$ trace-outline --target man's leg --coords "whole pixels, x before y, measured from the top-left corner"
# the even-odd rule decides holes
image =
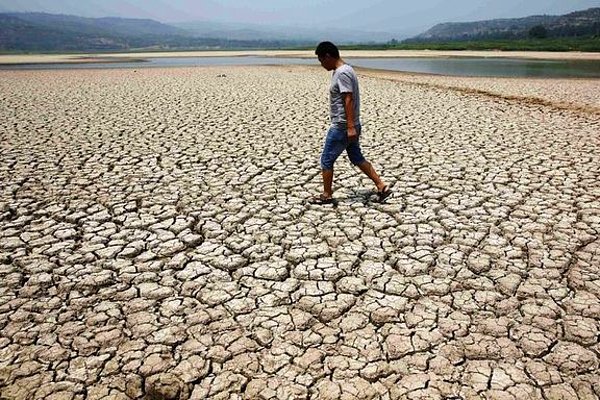
[[[383,192],[386,186],[371,164],[371,163],[366,160],[362,154],[359,142],[360,134],[362,129],[359,124],[358,128],[359,138],[352,142],[348,143],[346,150],[351,163],[359,167],[361,171],[369,177],[375,184],[377,188],[378,192]]]
[[[323,180],[324,192],[323,190],[324,197],[328,198],[332,197],[333,193],[332,187],[333,177],[333,171],[332,169],[330,170],[322,170],[322,176]]]
[[[375,184],[379,192],[383,191],[386,185],[381,179],[369,161],[365,161],[357,165],[363,173],[367,175]]]
[[[345,137],[346,133],[340,130],[332,128],[328,132],[325,141],[321,157],[321,165],[323,184],[323,192],[321,197],[326,198],[331,198],[333,194],[332,183],[333,185],[333,174],[334,176],[333,167],[335,162],[339,156],[344,150],[346,146],[345,141]]]

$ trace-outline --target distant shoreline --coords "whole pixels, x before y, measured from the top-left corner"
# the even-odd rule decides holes
[[[74,64],[92,64],[107,63],[111,64],[126,63],[141,63],[148,62],[148,60],[143,58],[121,57],[101,57],[87,56],[74,59],[62,58],[64,55],[57,55],[61,58],[55,59],[40,59],[36,58],[30,59],[24,59],[22,63],[20,60],[4,62],[0,54],[0,66],[17,66],[40,65],[51,65]],[[37,56],[33,55],[31,56],[35,57]]]
[[[261,57],[314,58],[314,52],[307,50],[255,50],[251,51],[206,51],[119,53],[108,53],[96,54],[92,53],[70,54],[10,54],[0,55],[0,65],[53,64],[143,62],[150,58],[179,57],[237,57],[256,56]],[[600,53],[586,52],[539,52],[517,51],[449,51],[427,50],[344,50],[341,57],[356,58],[418,58],[422,57],[473,58],[512,58],[546,60],[581,60],[600,61]]]

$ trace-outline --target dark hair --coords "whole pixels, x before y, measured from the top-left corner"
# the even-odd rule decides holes
[[[327,54],[334,58],[339,59],[340,57],[338,48],[333,43],[328,41],[324,41],[324,42],[319,43],[315,51],[315,54],[320,57],[323,57]]]

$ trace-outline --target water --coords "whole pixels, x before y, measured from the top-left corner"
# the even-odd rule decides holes
[[[354,66],[385,70],[459,76],[523,77],[556,78],[600,78],[600,61],[529,60],[525,59],[501,58],[444,58],[424,57],[422,58],[347,58],[346,61]],[[177,57],[149,58],[142,62],[88,63],[54,64],[0,65],[0,69],[18,70],[29,69],[86,69],[109,68],[137,68],[207,66],[252,65],[318,65],[316,58],[290,58],[272,57],[242,56],[240,57]]]
[[[574,61],[552,60],[538,60],[503,58],[416,58],[372,59],[356,59],[353,65],[371,68],[399,71],[460,76],[523,77],[558,78],[600,78],[600,61]]]
[[[130,68],[173,67],[209,66],[250,65],[318,65],[317,59],[291,58],[268,57],[250,56],[234,56],[230,57],[168,57],[146,58],[142,61],[126,62],[71,63],[53,64],[25,64],[12,66],[8,65],[0,65],[0,69],[79,69]]]

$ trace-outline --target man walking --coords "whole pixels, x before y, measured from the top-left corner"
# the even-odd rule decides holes
[[[361,131],[360,118],[360,97],[357,77],[352,67],[344,62],[340,57],[338,48],[332,42],[321,42],[317,47],[315,53],[324,69],[333,72],[330,88],[330,108],[331,126],[327,133],[321,156],[321,165],[324,191],[319,195],[308,200],[313,204],[329,204],[333,202],[333,166],[340,154],[345,150],[352,164],[358,166],[376,185],[378,198],[380,202],[386,199],[392,192],[388,185],[383,182],[370,163],[363,157],[359,143],[359,139]]]

